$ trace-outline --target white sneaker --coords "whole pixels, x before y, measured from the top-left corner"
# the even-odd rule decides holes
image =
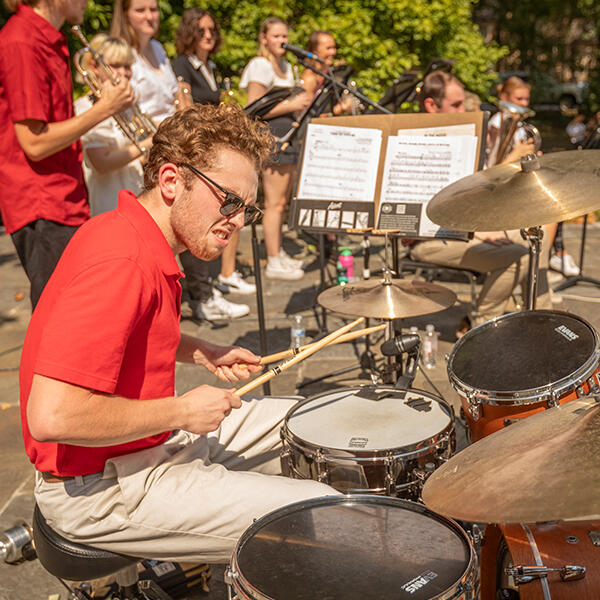
[[[225,277],[219,274],[218,279],[218,288],[224,293],[234,292],[240,294],[252,294],[256,292],[256,286],[253,284],[244,280],[238,271],[234,271],[231,276]]]
[[[567,276],[577,276],[580,272],[579,268],[573,259],[569,254],[565,253],[565,254],[561,256],[554,254],[550,259],[549,264],[550,268],[563,274]]]
[[[299,280],[304,276],[304,272],[301,268],[297,266],[297,261],[293,261],[294,264],[287,262],[280,256],[276,256],[274,257],[268,257],[267,265],[265,273],[266,277],[271,279],[290,280]]]
[[[284,264],[288,265],[292,268],[297,268],[302,269],[304,265],[304,261],[295,259],[289,255],[281,248],[279,252],[278,256]]]
[[[213,294],[206,302],[198,303],[195,308],[195,313],[197,318],[206,320],[233,319],[248,315],[250,311],[248,305],[244,304],[237,304],[230,302],[224,298],[222,293],[218,289],[214,289]]]

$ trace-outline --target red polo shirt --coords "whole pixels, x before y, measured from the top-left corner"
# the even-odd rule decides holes
[[[175,357],[180,338],[180,271],[174,256],[161,230],[131,192],[121,191],[117,209],[93,218],[78,230],[67,247],[44,291],[29,324],[21,359],[20,376],[22,426],[27,454],[38,470],[65,476],[78,475],[102,471],[106,459],[162,443],[170,432],[115,446],[101,447],[84,447],[54,443],[39,443],[31,437],[27,423],[26,408],[34,373],[106,393],[142,400],[174,395]]]
[[[41,161],[33,162],[28,160],[16,138],[13,123],[29,119],[50,123],[63,121],[73,117],[72,88],[69,53],[64,35],[26,5],[20,4],[17,11],[0,31],[0,147],[3,151],[0,166],[0,207],[6,230],[11,233],[38,219],[45,219],[72,226],[81,225],[90,215],[81,167],[82,155],[80,141],[75,142],[65,149]]]

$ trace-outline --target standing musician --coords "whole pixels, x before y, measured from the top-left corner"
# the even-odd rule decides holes
[[[101,99],[85,114],[74,116],[72,97],[72,82],[66,38],[60,31],[65,21],[75,24],[82,22],[87,1],[40,0],[24,2],[10,0],[5,3],[10,10],[17,10],[0,32],[0,145],[4,150],[0,181],[1,195],[0,206],[5,227],[11,236],[20,260],[31,283],[30,296],[33,309],[61,254],[75,231],[89,216],[88,200],[81,167],[82,157],[80,137],[99,123],[130,106],[134,100],[134,93],[125,78],[118,83],[104,82]]]
[[[255,204],[259,171],[274,142],[265,125],[251,121],[235,103],[218,106],[196,105],[165,120],[159,127],[144,170],[146,191],[137,198],[129,191],[120,192],[118,209],[92,219],[82,227],[64,253],[31,320],[24,345],[20,373],[23,434],[27,453],[37,469],[35,495],[39,508],[51,526],[68,539],[128,555],[162,559],[227,562],[240,534],[259,516],[291,502],[337,492],[316,481],[279,478],[280,423],[296,398],[240,398],[229,389],[203,385],[177,396],[174,392],[175,360],[202,366],[225,382],[235,382],[259,371],[259,357],[240,347],[223,347],[180,333],[180,272],[174,256],[186,249],[205,261],[219,257],[234,232],[261,216]]]
[[[333,67],[335,58],[337,54],[337,48],[335,40],[331,33],[323,30],[314,31],[310,34],[308,43],[307,50],[322,59],[326,63],[324,65],[315,61],[313,66],[322,70]],[[303,86],[309,96],[312,98],[324,82],[324,78],[309,69],[305,69],[302,74]],[[335,104],[331,109],[332,115],[337,116],[352,112],[352,107],[353,103],[352,99],[348,94],[344,94],[340,101]]]
[[[91,214],[93,216],[116,208],[118,192],[122,189],[141,191],[143,184],[143,170],[142,161],[152,142],[151,135],[136,144],[127,137],[114,119],[109,118],[96,126],[81,137],[84,155],[83,170],[88,191]],[[124,40],[100,33],[94,36],[90,42],[90,46],[111,69],[113,76],[129,81],[131,77],[131,66],[134,60],[132,49]],[[80,63],[85,72],[91,72],[100,82],[108,79],[107,73],[95,63],[89,51],[83,55]],[[82,114],[91,109],[98,98],[91,92],[77,99],[74,104],[76,114]]]
[[[473,311],[473,322],[466,318],[457,332],[458,338],[473,326],[481,324],[505,312],[516,287],[520,284],[523,291],[527,290],[528,274],[528,244],[522,239],[519,231],[507,232],[475,232],[473,239],[467,242],[452,240],[435,239],[416,243],[410,248],[410,257],[415,260],[443,266],[469,269],[487,274]],[[464,87],[454,75],[440,71],[433,71],[424,80],[419,97],[421,111],[431,113],[443,113],[464,112]],[[537,308],[552,308],[547,282],[547,250],[541,253],[537,304]]]
[[[193,103],[218,105],[220,101],[221,95],[215,76],[215,65],[211,59],[218,51],[221,45],[221,36],[219,24],[211,13],[200,8],[192,7],[183,12],[176,34],[175,43],[178,55],[172,64],[175,75],[190,86]],[[208,264],[194,257],[188,250],[179,255],[186,275],[186,285],[196,317],[203,319],[237,318],[247,315],[250,311],[248,304],[239,304],[228,301],[221,293],[213,288],[210,281]],[[220,285],[225,292],[231,291],[241,294],[251,294],[256,292],[256,287],[243,279],[241,275],[236,269],[236,253],[240,235],[236,233],[230,240],[221,257],[221,271],[218,278]]]
[[[302,262],[292,258],[282,249],[282,236],[281,232],[285,208],[291,193],[298,156],[298,150],[293,144],[285,149],[279,148],[272,164],[264,168],[262,176],[265,205],[263,227],[267,258],[266,276],[273,279],[298,280],[303,277]],[[293,88],[295,84],[291,64],[284,59],[286,51],[281,45],[288,42],[288,25],[278,17],[269,17],[261,25],[258,38],[259,44],[258,55],[251,60],[243,71],[240,82],[240,87],[248,91],[248,105],[263,97],[270,91],[276,88]],[[295,112],[301,111],[309,105],[310,99],[306,93],[299,93],[276,104],[264,117],[269,123],[272,133],[277,136],[283,135],[292,125]]]

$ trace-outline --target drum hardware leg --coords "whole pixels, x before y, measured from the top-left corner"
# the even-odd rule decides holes
[[[238,598],[232,594],[232,587],[234,582],[237,578],[237,574],[232,571],[231,567],[227,567],[224,573],[224,581],[227,587],[228,593],[228,600],[234,600]]]
[[[520,585],[539,579],[547,577],[548,573],[557,572],[560,574],[561,580],[565,582],[578,580],[585,577],[586,567],[574,565],[566,565],[561,568],[551,568],[543,566],[521,566],[507,567],[505,570],[506,574],[513,577],[516,583]]]
[[[282,476],[290,478],[293,476],[293,471],[290,464],[291,460],[291,453],[288,447],[284,446],[280,453],[280,460],[281,466]]]
[[[543,235],[543,231],[540,225],[526,229],[521,229],[521,237],[529,243],[529,273],[528,282],[527,305],[527,310],[534,310],[536,305],[537,288],[539,268],[539,258],[541,246],[541,242]]]

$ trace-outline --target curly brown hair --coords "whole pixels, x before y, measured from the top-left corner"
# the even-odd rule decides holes
[[[147,192],[158,185],[158,175],[160,167],[167,162],[178,164],[189,163],[201,169],[210,169],[216,165],[217,153],[218,148],[228,148],[240,153],[249,159],[258,172],[274,150],[274,139],[265,123],[251,120],[239,105],[232,103],[217,105],[195,105],[164,120],[160,125],[154,137],[144,169],[144,184]],[[191,186],[194,176],[184,170],[183,175],[186,187]]]
[[[194,54],[196,45],[200,38],[198,23],[204,16],[210,17],[214,23],[215,35],[215,43],[213,49],[209,52],[209,56],[216,54],[221,47],[222,39],[220,30],[220,26],[215,17],[209,11],[196,7],[184,10],[176,34],[175,41],[176,49],[178,55],[187,55]]]

